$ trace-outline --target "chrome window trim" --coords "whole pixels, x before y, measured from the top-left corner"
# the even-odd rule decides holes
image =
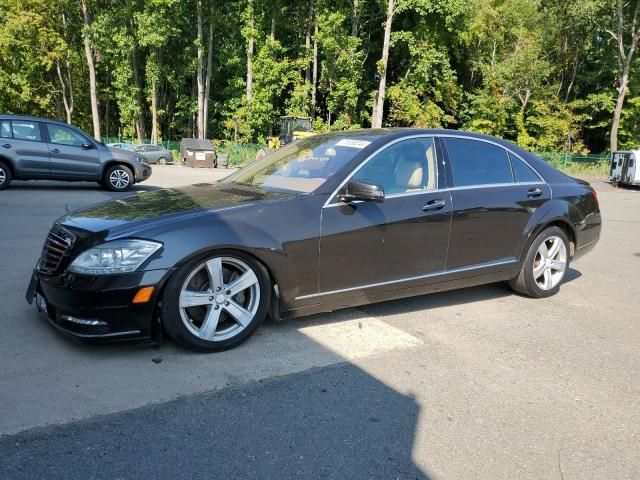
[[[323,292],[299,296],[294,300],[302,300],[330,295],[383,286],[390,285],[430,278],[436,277],[448,274],[477,270],[503,265],[517,264],[517,260],[515,259],[506,259],[493,261],[462,267],[455,268],[450,270],[443,270],[422,275],[376,283]]]
[[[438,191],[452,191],[464,189],[500,187],[520,185],[548,184],[536,169],[520,155],[516,153],[504,146],[492,140],[452,134],[417,134],[399,138],[382,146],[372,153],[366,158],[348,175],[330,195],[322,208],[335,207],[333,206],[346,205],[342,202],[332,202],[340,189],[370,160],[379,153],[390,146],[403,140],[415,138],[456,138],[483,142],[491,144],[503,149],[508,155],[512,155],[527,165],[539,178],[539,182],[518,182],[514,181],[510,183],[492,184],[470,185],[458,186],[413,192],[409,192],[385,196],[385,198],[395,198],[399,196],[404,196],[415,195]],[[436,167],[439,160],[440,159],[436,158]],[[438,168],[436,168],[436,176],[438,175]],[[361,201],[354,201],[353,203],[361,203]],[[442,159],[443,166],[446,162]],[[437,178],[436,185],[439,179]],[[511,160],[509,160],[511,167]]]
[[[494,141],[488,139],[480,138],[451,134],[441,134],[440,137],[443,138],[455,138],[464,139],[482,142],[488,143],[496,146],[501,148],[506,151],[508,155],[510,154],[514,156],[526,164],[530,168],[531,168],[538,177],[542,183],[546,183],[543,178],[535,168],[531,165],[521,156],[510,149]],[[515,182],[515,178],[513,184],[528,183],[530,182]],[[446,149],[446,143],[445,146]]]
[[[501,183],[499,184],[484,184],[464,186],[454,187],[449,187],[438,189],[427,190],[393,194],[384,197],[387,199],[391,199],[399,197],[413,196],[418,195],[423,195],[427,193],[443,192],[464,190],[498,188],[534,185],[539,185],[542,183],[547,184],[542,181],[534,182]],[[342,202],[337,202],[329,204],[325,204],[322,208],[327,208],[348,205]],[[364,203],[361,200],[351,201],[350,204],[355,204]]]

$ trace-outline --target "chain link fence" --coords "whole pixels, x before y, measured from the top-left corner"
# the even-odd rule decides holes
[[[247,164],[254,160],[259,149],[264,146],[257,144],[238,144],[228,141],[217,141],[213,140],[216,153],[223,153],[229,156],[229,166],[242,166]],[[166,140],[158,143],[173,153],[174,161],[180,161],[180,141],[174,140]],[[116,137],[103,137],[102,141],[106,144],[113,143],[124,143],[134,145],[139,143],[136,138]],[[150,139],[144,139],[142,143],[147,144],[152,143]]]

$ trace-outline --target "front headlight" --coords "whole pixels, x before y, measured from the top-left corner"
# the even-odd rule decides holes
[[[68,268],[69,271],[87,275],[98,275],[133,272],[156,251],[162,247],[161,243],[146,240],[130,239],[128,240],[118,240],[105,243],[89,249],[79,255],[71,264]]]

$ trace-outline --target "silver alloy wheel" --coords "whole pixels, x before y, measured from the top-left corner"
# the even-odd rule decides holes
[[[557,286],[564,276],[567,265],[567,250],[564,242],[559,236],[552,236],[545,239],[538,248],[533,265],[533,274],[534,280],[539,288],[543,290],[549,290]]]
[[[6,180],[6,174],[4,168],[0,167],[0,185],[4,184]]]
[[[161,165],[166,165],[167,163],[167,159],[163,157],[161,157],[160,159],[159,157],[158,163]]]
[[[221,256],[211,258],[197,266],[184,281],[179,295],[179,307],[181,319],[189,331],[200,339],[211,341],[220,341],[234,337],[243,331],[253,320],[260,304],[260,286],[258,277],[252,268],[244,262],[234,257]]]
[[[116,169],[110,173],[109,177],[109,181],[111,185],[118,189],[126,188],[129,184],[130,180],[129,174],[125,171],[121,169]]]

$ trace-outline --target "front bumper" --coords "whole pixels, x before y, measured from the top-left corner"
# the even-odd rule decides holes
[[[163,280],[168,276],[171,270],[155,270],[125,274],[98,276],[88,276],[66,273],[56,276],[48,276],[34,270],[26,296],[28,302],[32,303],[35,297],[38,308],[57,329],[70,336],[89,342],[138,341],[154,338],[154,319],[155,309]],[[133,305],[132,300],[140,288],[148,286],[155,287],[150,301]]]
[[[135,183],[139,183],[144,181],[148,179],[152,174],[152,167],[147,164],[141,164],[143,165],[136,166],[134,174],[135,179]]]

